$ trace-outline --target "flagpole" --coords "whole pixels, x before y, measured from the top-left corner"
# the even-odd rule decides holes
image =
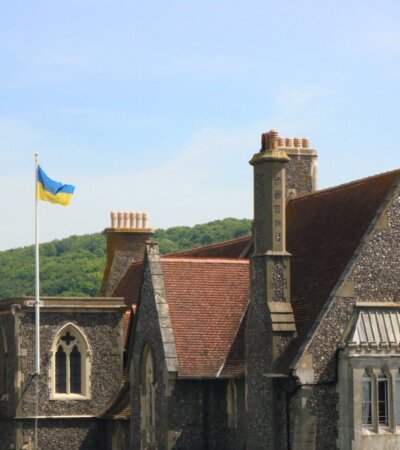
[[[35,308],[35,375],[38,377],[40,374],[40,307],[39,264],[39,227],[38,200],[38,188],[37,184],[38,170],[38,153],[35,153],[35,304],[34,302]]]

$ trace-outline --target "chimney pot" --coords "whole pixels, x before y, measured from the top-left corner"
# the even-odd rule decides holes
[[[124,228],[130,228],[130,217],[129,212],[125,212],[123,213],[124,215]]]
[[[115,212],[111,212],[110,217],[111,215],[111,228],[117,228],[118,224],[118,222],[117,213]]]
[[[129,214],[130,220],[130,228],[133,229],[136,227],[135,214],[134,212],[130,212]]]
[[[261,151],[264,151],[268,149],[269,147],[269,134],[267,133],[262,133],[261,138]]]
[[[302,139],[297,137],[295,137],[294,140],[294,147],[299,148],[302,146]]]
[[[279,134],[277,130],[270,130],[269,132],[269,136],[270,140],[277,138],[278,138]]]
[[[124,216],[123,212],[118,212],[118,217],[117,228],[123,228],[124,224]]]
[[[146,212],[143,212],[142,215],[142,219],[143,223],[142,224],[143,228],[147,228],[147,224],[148,216]]]
[[[136,228],[142,228],[142,214],[138,212],[134,215],[136,215]]]
[[[281,137],[279,137],[278,140],[278,147],[282,147],[281,148],[285,146],[285,139]]]
[[[285,140],[285,144],[286,148],[290,148],[293,147],[293,139],[291,138],[286,138]]]
[[[307,138],[303,138],[302,141],[302,147],[305,148],[309,148],[310,142],[309,144],[309,139]]]

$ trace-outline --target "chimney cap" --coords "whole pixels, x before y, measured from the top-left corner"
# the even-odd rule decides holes
[[[112,211],[110,214],[111,221],[110,228],[106,228],[106,232],[153,232],[154,230],[148,226],[147,222],[148,220],[148,216],[147,212],[121,211]]]
[[[287,138],[279,136],[279,131],[272,129],[269,131],[261,134],[261,151],[265,151],[272,150],[278,148],[282,149],[291,148],[295,148],[299,149],[302,148],[306,149],[310,149],[310,142],[308,138],[303,137]]]

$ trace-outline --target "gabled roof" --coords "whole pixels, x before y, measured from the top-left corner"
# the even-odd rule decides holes
[[[303,196],[293,200],[287,205],[287,249],[292,254],[291,263],[292,284],[291,299],[298,335],[297,339],[293,341],[280,368],[283,371],[287,371],[324,305],[375,216],[400,175],[399,170],[356,181]]]
[[[215,377],[223,364],[239,327],[245,307],[249,299],[249,273],[248,260],[185,258],[179,258],[163,257],[161,261],[164,279],[166,294],[180,368],[179,377]]]
[[[167,296],[180,367],[179,376],[215,376],[222,366],[221,375],[240,375],[244,369],[244,335],[245,323],[241,321],[250,295],[247,258],[251,256],[252,242],[250,236],[185,251],[161,257]],[[310,194],[291,200],[287,206],[287,249],[291,254],[292,294],[291,299],[298,334],[277,368],[279,372],[287,372],[336,284],[382,204],[398,181],[400,169]],[[142,263],[133,263],[114,294],[127,297],[133,304],[137,302],[143,269]]]

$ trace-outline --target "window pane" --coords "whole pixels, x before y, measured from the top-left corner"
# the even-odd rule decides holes
[[[388,385],[387,378],[383,375],[378,376],[378,423],[384,425],[388,425]]]
[[[81,393],[81,355],[76,345],[74,347],[70,355],[70,393]]]
[[[56,353],[56,393],[67,393],[66,384],[66,355],[62,347],[60,345]]]
[[[363,376],[362,385],[362,425],[372,425],[372,406],[371,383],[371,379],[367,376]]]

